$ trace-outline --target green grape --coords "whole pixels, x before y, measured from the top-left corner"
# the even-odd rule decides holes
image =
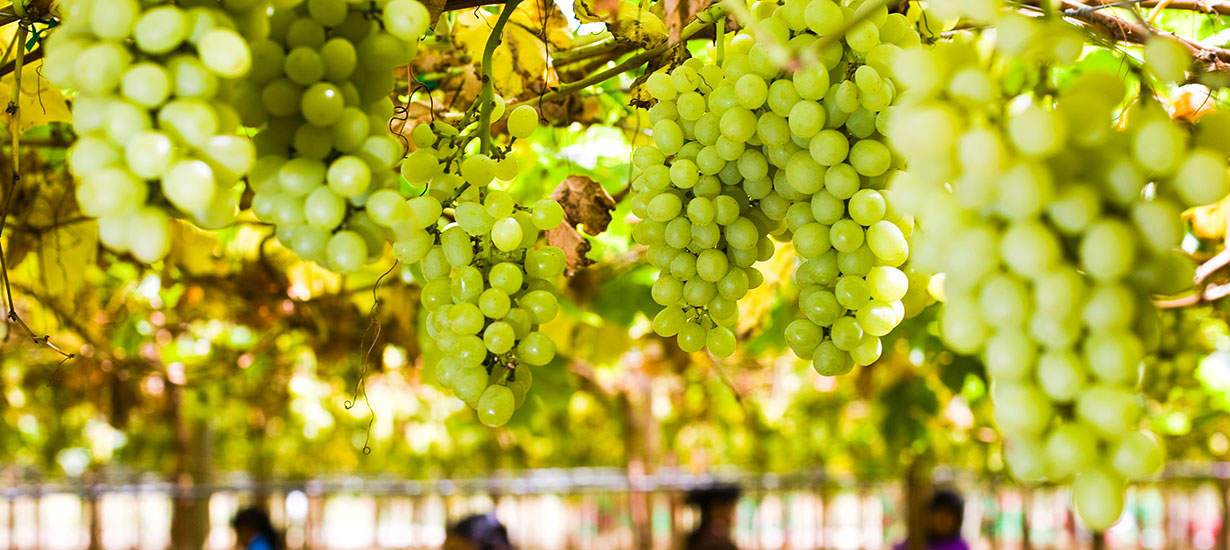
[[[336,86],[323,82],[318,82],[307,88],[300,97],[300,109],[305,119],[310,123],[317,126],[327,127],[335,123],[341,118],[345,105],[341,92]]]
[[[816,135],[824,128],[825,120],[825,112],[818,102],[810,101],[800,101],[792,107],[787,118],[791,134],[800,138],[810,138]]]
[[[147,207],[143,207],[130,214],[127,220],[128,242],[127,248],[138,260],[144,263],[153,263],[163,258],[169,249],[170,239],[168,228],[169,218],[159,210]]]
[[[326,250],[328,261],[331,267],[340,272],[350,272],[358,269],[366,260],[368,252],[366,243],[361,235],[353,231],[341,231],[336,233],[330,238]]]
[[[517,346],[517,355],[520,360],[526,364],[536,366],[540,366],[548,364],[554,357],[556,352],[556,347],[553,341],[546,335],[540,332],[531,332],[520,341]]]
[[[511,306],[511,302],[507,294],[497,289],[490,288],[483,291],[479,298],[479,306],[485,316],[492,319],[498,319],[506,315]]]
[[[671,79],[670,75],[663,73],[654,73],[649,76],[645,83],[646,89],[654,98],[663,101],[667,101],[675,99],[677,92]]]
[[[210,71],[196,56],[180,55],[170,59],[167,64],[168,69],[172,77],[175,94],[180,97],[201,99],[205,100],[213,98],[219,90],[219,82],[217,76]]]
[[[481,187],[488,185],[494,180],[495,164],[490,158],[484,155],[476,155],[468,157],[462,161],[460,169],[462,177],[470,184]]]
[[[535,323],[540,324],[551,321],[556,315],[559,309],[558,302],[554,295],[549,292],[541,290],[534,290],[527,293],[518,300],[518,305],[529,313]]]
[[[125,72],[121,81],[121,90],[124,97],[130,101],[147,108],[155,108],[163,104],[169,95],[171,90],[170,77],[165,69],[156,64],[147,62],[133,65]]]
[[[382,189],[374,192],[369,195],[364,205],[366,211],[373,221],[380,225],[387,227],[392,227],[409,216],[411,212],[406,200],[396,191],[388,189]]]
[[[508,115],[507,126],[509,133],[512,137],[521,139],[528,138],[536,130],[538,123],[538,113],[533,107],[526,105],[522,105],[512,110]]]
[[[510,252],[520,247],[523,236],[521,227],[517,220],[512,218],[505,218],[495,222],[491,230],[491,238],[496,247],[501,251]]]
[[[304,205],[304,218],[310,225],[327,230],[331,230],[339,226],[346,213],[345,199],[327,188],[319,186],[307,196]]]
[[[339,195],[345,197],[353,197],[362,193],[367,190],[371,182],[372,175],[367,163],[355,156],[342,156],[330,164],[325,179],[330,189]]]
[[[459,303],[464,302],[476,303],[481,294],[484,290],[484,283],[482,273],[475,267],[468,265],[457,267],[452,276],[452,287],[454,300]]]
[[[882,344],[879,337],[869,333],[862,338],[856,347],[850,351],[850,355],[851,359],[854,364],[863,366],[870,365],[879,359],[882,353]]]
[[[839,349],[832,340],[825,340],[818,345],[812,355],[813,369],[822,376],[839,376],[849,373],[854,365],[851,355],[846,351]]]
[[[179,8],[167,5],[155,7],[142,13],[133,28],[133,37],[137,46],[140,50],[149,54],[165,54],[175,49],[188,38],[189,31],[187,18]],[[105,13],[109,10],[98,10]]]
[[[512,295],[518,293],[522,288],[524,277],[523,273],[520,267],[515,264],[508,262],[503,262],[493,266],[488,276],[491,287],[501,291],[508,295]]]
[[[406,235],[398,235],[398,239],[394,244],[393,249],[395,255],[400,262],[407,264],[412,264],[421,260],[427,255],[434,243],[433,237],[425,231],[421,230],[416,230]]]
[[[1117,522],[1122,511],[1124,483],[1120,477],[1101,468],[1093,468],[1076,476],[1072,489],[1074,506],[1082,519],[1092,530],[1102,531]]]
[[[205,33],[198,44],[201,60],[208,69],[218,75],[225,78],[238,78],[246,74],[251,66],[251,53],[245,40],[235,32],[225,28],[215,28]]]
[[[392,35],[404,41],[416,41],[423,36],[431,23],[428,10],[420,3],[414,0],[391,0],[384,7],[382,21],[386,30]]]
[[[173,138],[183,143],[193,146],[202,146],[209,137],[215,135],[218,127],[218,121],[216,113],[210,105],[199,100],[186,99],[172,101],[166,104],[158,111],[157,120],[159,129]]]
[[[488,426],[497,427],[506,424],[513,414],[515,407],[515,400],[512,390],[505,386],[499,385],[493,385],[486,388],[479,399],[477,409],[479,420]]]
[[[1154,475],[1161,467],[1165,460],[1165,454],[1160,441],[1152,433],[1144,431],[1137,431],[1129,434],[1120,440],[1118,444],[1111,453],[1111,465],[1117,473],[1129,479],[1140,479]]]
[[[693,353],[698,352],[706,346],[707,336],[707,331],[702,327],[694,322],[686,322],[679,330],[676,341],[680,349],[687,353]]]
[[[730,328],[723,326],[719,326],[708,330],[706,334],[705,346],[714,356],[721,357],[728,357],[734,354],[736,346],[736,339],[734,333]]]
[[[145,131],[135,135],[125,145],[124,155],[127,166],[132,173],[142,179],[157,179],[163,176],[170,167],[175,154],[173,142],[164,134],[154,131]],[[108,146],[105,150],[90,151],[91,148],[98,148],[97,142],[85,141],[91,138],[81,138],[74,147],[70,165],[75,174],[85,174],[101,168],[115,159],[116,152]],[[87,159],[87,156],[101,156],[106,155],[109,160]]]
[[[479,366],[458,368],[452,378],[452,386],[458,397],[468,405],[472,403],[476,405],[488,386],[487,370]]]
[[[1061,479],[1084,471],[1093,465],[1098,457],[1097,440],[1096,434],[1091,433],[1087,428],[1078,423],[1065,423],[1053,430],[1046,440],[1044,450],[1050,476],[1056,479]]]
[[[212,200],[215,192],[215,185],[213,172],[207,164],[198,160],[182,160],[171,165],[167,170],[163,179],[162,191],[169,201],[183,212],[195,212],[208,206]]]
[[[489,351],[497,355],[502,355],[512,349],[516,339],[516,335],[512,326],[508,323],[504,321],[496,321],[487,326],[483,333],[483,339]]]
[[[546,231],[557,227],[564,222],[565,215],[562,206],[554,200],[550,199],[542,199],[534,204],[532,208],[532,216],[535,227],[541,230]]]
[[[785,338],[787,343],[794,352],[802,358],[810,358],[814,351],[819,345],[823,339],[823,333],[820,327],[807,319],[798,319],[788,324],[785,330]]]
[[[481,367],[487,357],[487,350],[485,345],[481,338],[472,334],[466,333],[467,335],[456,338],[456,342],[453,346],[453,355],[458,359],[463,368],[468,367]],[[448,315],[452,316],[456,307],[448,309]]]
[[[469,302],[461,301],[454,304],[447,312],[448,327],[456,333],[463,335],[474,335],[483,330],[484,322],[483,314],[475,304]],[[457,299],[458,285],[454,283],[452,287],[452,295],[455,302]]]
[[[405,158],[401,167],[401,175],[408,181],[412,183],[423,183],[428,181],[438,173],[441,167],[438,159],[433,151],[426,149],[418,149]]]
[[[487,212],[480,203],[473,202],[461,202],[454,209],[454,216],[457,220],[457,222],[466,233],[472,236],[481,236],[491,232],[495,221]]]

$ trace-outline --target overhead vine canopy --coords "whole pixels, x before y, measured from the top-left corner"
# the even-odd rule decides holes
[[[1226,456],[1227,361],[1208,351],[1225,346],[1226,247],[1230,112],[1225,111],[1230,6],[1213,1],[1077,2],[817,0],[680,2],[510,0],[506,2],[386,0],[66,0],[17,3],[0,12],[6,52],[0,90],[9,96],[0,233],[4,313],[4,456],[69,472],[113,457],[145,469],[174,470],[165,448],[186,449],[186,424],[259,437],[221,443],[224,465],[265,464],[312,440],[340,468],[453,470],[476,448],[502,448],[482,467],[660,461],[660,437],[698,468],[715,459],[777,470],[813,460],[850,468],[894,470],[903,450],[1010,472],[1022,482],[1071,481],[1081,518],[1099,531],[1118,520],[1125,482],[1153,475],[1168,457]],[[616,434],[584,441],[552,439],[560,427]]]

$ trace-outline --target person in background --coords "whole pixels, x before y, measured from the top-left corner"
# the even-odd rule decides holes
[[[924,548],[928,550],[970,550],[969,545],[960,537],[964,515],[964,501],[958,492],[948,489],[940,489],[933,492],[926,511],[925,526],[926,530]],[[894,550],[907,550],[909,540],[901,542],[894,546]]]
[[[231,523],[236,535],[238,546],[243,550],[281,550],[281,540],[268,515],[264,510],[256,507],[250,507],[241,510],[236,514]]]
[[[698,506],[700,513],[700,521],[692,533],[686,538],[685,550],[737,550],[731,534],[734,525],[736,505],[739,499],[741,491],[737,486],[725,484],[717,484],[691,491],[688,496],[687,503]]]
[[[506,529],[492,513],[483,515],[471,515],[459,521],[447,530],[442,550],[511,550],[512,546]]]

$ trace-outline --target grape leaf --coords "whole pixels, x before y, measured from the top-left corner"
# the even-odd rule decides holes
[[[505,98],[527,97],[544,92],[559,85],[558,77],[551,62],[547,45],[539,36],[541,29],[532,30],[520,24],[506,25],[499,45],[493,54],[492,75],[495,90]],[[480,10],[460,12],[452,29],[457,46],[478,55],[483,51],[490,36],[491,27],[495,24],[496,15]],[[526,11],[525,21],[532,21],[539,10],[531,4],[521,4],[517,12]],[[558,37],[558,32],[549,31],[545,33],[549,41],[553,35]]]
[[[631,2],[612,0],[581,0],[574,3],[574,14],[579,21],[587,23],[603,22],[618,42],[642,47],[651,48],[666,42],[670,35],[669,29],[660,17],[645,7]]]
[[[593,264],[593,260],[586,256],[592,247],[591,243],[578,233],[574,227],[565,222],[557,227],[546,232],[546,240],[548,244],[559,248],[564,252],[566,260],[566,273],[571,276],[578,270]]]
[[[42,67],[42,60],[27,64],[22,70],[21,91],[18,104],[21,132],[53,122],[67,122],[72,120],[67,100],[59,90],[48,83],[39,73]],[[13,76],[9,75],[0,81],[0,97],[10,100],[12,94]],[[6,125],[11,125],[13,115],[6,111],[3,117]]]
[[[605,231],[612,219],[612,212],[616,207],[616,202],[599,182],[586,176],[574,174],[568,177],[553,191],[552,196],[563,207],[567,223],[573,228],[580,224],[583,230],[590,235],[597,235]]]
[[[219,244],[216,235],[199,230],[187,223],[180,222],[171,224],[171,232],[172,240],[175,244],[169,252],[166,260],[169,265],[175,265],[189,273],[199,275],[212,273],[219,274],[225,273],[227,268],[227,262],[215,259],[215,250]]]
[[[607,26],[618,41],[646,48],[652,48],[663,44],[669,39],[670,33],[665,23],[656,15],[650,11],[640,6],[626,2],[621,4],[614,22],[608,22]]]
[[[620,5],[620,0],[579,0],[573,3],[574,16],[582,23],[586,23],[605,22],[612,19],[619,9]]]
[[[522,2],[510,18],[510,22],[518,25],[558,49],[567,49],[572,46],[573,38],[567,19],[557,4],[548,0],[538,0],[534,2]]]
[[[67,303],[72,304],[76,295],[85,285],[86,266],[96,264],[98,253],[98,228],[96,223],[79,223],[58,227],[40,235],[37,245],[37,255],[46,294],[63,300]]]

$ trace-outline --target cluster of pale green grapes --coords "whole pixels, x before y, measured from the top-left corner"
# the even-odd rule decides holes
[[[99,219],[101,241],[116,251],[128,251],[141,261],[154,262],[169,250],[169,215],[184,215],[203,227],[219,227],[232,223],[238,211],[238,183],[254,162],[252,142],[235,134],[241,121],[220,92],[248,72],[252,59],[239,23],[251,21],[255,8],[252,2],[203,2],[144,6],[135,0],[72,0],[61,3],[62,24],[48,41],[43,73],[55,86],[79,90],[73,101],[73,127],[79,136],[69,153],[69,169],[82,181],[75,192],[83,214]]]
[[[446,355],[435,367],[439,383],[453,390],[469,406],[476,409],[480,420],[491,426],[503,425],[522,403],[532,382],[531,367],[546,365],[555,357],[555,343],[537,327],[554,319],[559,309],[556,280],[565,271],[565,256],[558,247],[547,245],[535,248],[542,232],[564,224],[564,210],[555,200],[543,199],[526,209],[495,183],[510,181],[518,174],[515,158],[502,152],[498,161],[488,154],[467,149],[484,145],[471,132],[471,116],[456,127],[439,122],[417,125],[411,134],[417,149],[403,162],[402,173],[411,184],[428,186],[424,195],[397,203],[391,217],[404,221],[395,225],[394,252],[401,262],[418,264],[425,281],[420,300],[427,311],[426,331]],[[520,106],[509,113],[506,126],[513,139],[528,137],[537,128],[538,114],[532,107]],[[495,98],[491,119],[499,120],[506,110],[502,99]]]
[[[255,193],[251,209],[258,219],[276,224],[278,241],[299,255],[343,274],[379,259],[405,211],[396,165],[405,155],[404,145],[387,130],[394,108],[388,96],[393,90],[393,68],[412,59],[429,22],[426,7],[414,0],[390,0],[374,2],[348,2],[344,0],[309,0],[279,3],[268,18],[268,33],[251,43],[253,64],[250,74],[232,90],[231,99],[244,126],[262,128],[254,137],[258,158],[249,181]]]
[[[1141,409],[1138,388],[1144,359],[1156,344],[1157,313],[1151,297],[1176,293],[1192,286],[1193,266],[1178,248],[1186,232],[1180,215],[1184,207],[1216,201],[1230,190],[1223,133],[1211,131],[1192,139],[1157,106],[1145,99],[1118,116],[1127,89],[1115,73],[1088,69],[1051,96],[1026,94],[1011,98],[999,90],[977,35],[961,32],[933,47],[907,49],[893,61],[893,72],[906,90],[887,123],[892,145],[906,157],[911,170],[895,179],[891,189],[923,229],[912,237],[912,261],[925,270],[944,273],[945,306],[940,319],[941,338],[956,352],[981,355],[992,379],[997,421],[1005,432],[1007,464],[1019,479],[1060,481],[1074,476],[1074,503],[1086,523],[1099,531],[1114,523],[1122,512],[1124,480],[1152,475],[1164,459],[1158,438],[1140,429]],[[1006,17],[1012,36],[1064,36],[1064,23]],[[1054,61],[1072,61],[1076,54],[1057,46],[1065,41],[1033,40],[1033,44],[1055,48],[1030,54]],[[1009,40],[997,52],[1023,55],[1018,42]]]
[[[888,13],[882,5],[814,0],[763,1],[752,7],[752,24],[723,43],[724,57],[713,65],[692,59],[666,73],[651,74],[645,88],[658,101],[650,110],[655,146],[638,148],[633,161],[641,171],[634,181],[632,211],[642,219],[632,236],[648,247],[649,261],[661,270],[652,295],[664,308],[654,319],[654,329],[662,336],[676,335],[681,349],[691,352],[706,348],[718,356],[733,354],[736,339],[728,327],[738,318],[737,300],[763,280],[754,263],[770,258],[776,250],[769,236],[792,243],[801,260],[796,273],[802,317],[786,327],[786,339],[793,351],[824,375],[836,375],[875,361],[881,353],[880,338],[902,321],[909,276],[900,268],[906,259],[913,220],[895,209],[883,185],[899,163],[882,140],[883,114],[897,96],[887,62],[903,47],[917,46],[921,40],[904,15]],[[804,60],[796,71],[782,70],[781,52],[792,52]],[[846,23],[857,17],[862,21],[845,30]],[[844,31],[843,39],[823,38]]]

